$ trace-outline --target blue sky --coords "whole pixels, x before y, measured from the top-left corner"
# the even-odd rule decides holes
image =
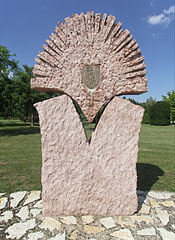
[[[35,58],[42,49],[41,47],[53,31],[59,20],[64,22],[64,18],[68,16],[70,17],[75,13],[79,14],[82,12],[93,11],[96,13],[104,13],[111,14],[116,17],[116,22],[121,21],[123,24],[122,29],[128,29],[139,44],[145,59],[148,81],[149,91],[147,93],[131,97],[138,101],[142,102],[151,97],[161,100],[163,95],[165,95],[175,87],[174,79],[175,75],[174,64],[175,66],[174,55],[174,41],[175,13],[175,2],[172,0],[90,0],[17,0],[0,0],[0,45],[6,46],[11,52],[16,54],[16,60],[18,60],[21,66],[24,64],[31,66],[35,65]]]

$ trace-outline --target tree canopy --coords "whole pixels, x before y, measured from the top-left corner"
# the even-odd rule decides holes
[[[10,54],[10,51],[5,47],[0,45],[0,115],[6,118],[12,118],[17,117],[23,121],[30,120],[33,115],[37,113],[35,107],[34,109],[33,104],[37,102],[42,101],[51,97],[52,97],[53,93],[41,93],[31,89],[30,84],[30,80],[33,76],[32,72],[33,68],[23,64],[23,68],[20,68],[17,61],[13,58],[16,54]]]
[[[167,94],[167,96],[162,95],[163,100],[169,103],[170,107],[170,121],[173,122],[175,121],[175,92],[173,89],[172,92],[168,91]]]
[[[32,72],[33,68],[25,65],[21,68],[19,67],[18,62],[15,58],[16,54],[11,54],[9,50],[4,46],[0,45],[0,116],[7,118],[12,118],[16,117],[21,120],[25,121],[33,119],[33,115],[37,114],[36,110],[33,106],[34,103],[53,97],[60,95],[59,93],[41,93],[31,89],[30,85],[30,81],[32,77],[34,77]],[[169,124],[169,111],[169,105],[170,107],[170,120],[175,123],[175,91],[173,90],[172,92],[168,91],[167,96],[162,96],[163,100],[162,102],[158,102],[154,99],[152,97],[148,98],[146,102],[142,103],[138,103],[133,99],[129,99],[132,103],[140,105],[145,108],[145,111],[142,123],[163,124],[161,118],[166,118],[166,124]],[[104,105],[99,111],[94,121],[97,123],[106,105]],[[79,110],[79,107],[74,100],[75,107]],[[155,115],[158,120],[159,121],[155,120]],[[81,114],[79,115],[84,115],[80,110]]]

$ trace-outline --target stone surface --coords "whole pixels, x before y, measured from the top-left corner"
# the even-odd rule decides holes
[[[70,216],[75,215],[127,215],[132,214],[137,211],[137,196],[136,192],[137,182],[136,166],[138,150],[138,141],[142,118],[144,110],[139,106],[133,104],[126,100],[116,97],[110,102],[105,109],[95,130],[92,134],[91,143],[88,142],[82,123],[76,111],[71,99],[65,95],[35,104],[39,113],[42,138],[42,189],[43,211],[44,215],[66,215]]]
[[[171,194],[170,193],[162,192],[154,192],[150,191],[148,194],[149,196],[154,198],[157,199],[167,199],[171,197]]]
[[[77,224],[77,221],[75,217],[73,216],[69,216],[61,218],[61,221],[66,224],[70,225],[71,224]]]
[[[40,232],[31,233],[28,235],[28,239],[26,240],[34,240],[43,239],[44,235],[44,233],[40,231]]]
[[[140,213],[149,214],[150,208],[151,207],[145,204],[142,204],[142,206],[139,212]]]
[[[175,208],[175,202],[171,201],[165,201],[161,202],[162,205],[166,207],[171,207]]]
[[[11,211],[5,211],[2,215],[1,217],[0,215],[0,222],[5,221],[6,222],[11,219],[13,218],[13,212]]]
[[[0,199],[0,209],[2,209],[6,206],[8,199],[5,197],[1,198]]]
[[[60,234],[60,233],[55,236],[55,237],[47,239],[50,240],[66,240],[65,236],[65,232],[62,234]]]
[[[130,230],[126,229],[122,229],[118,231],[116,231],[110,234],[111,236],[116,237],[120,239],[129,240],[134,240],[134,239],[132,235]]]
[[[85,225],[84,228],[85,232],[88,233],[93,234],[101,232],[105,230],[105,228],[103,228],[95,226]]]
[[[127,227],[131,228],[135,228],[136,227],[135,220],[132,220],[132,218],[126,217],[116,216],[118,217],[114,217],[116,224],[120,225],[122,228]]]
[[[41,91],[61,91],[72,97],[79,105],[87,117],[88,121],[92,121],[102,105],[109,99],[116,95],[129,94],[139,94],[147,91],[147,80],[145,76],[146,72],[145,69],[146,65],[143,63],[144,57],[141,56],[141,51],[138,47],[136,40],[132,40],[132,36],[128,30],[121,30],[121,23],[116,24],[114,16],[104,14],[100,22],[101,14],[94,15],[93,11],[86,14],[75,14],[70,18],[65,18],[65,24],[60,23],[55,29],[55,34],[51,34],[50,39],[46,41],[49,46],[43,45],[43,51],[38,54],[33,72],[36,77],[31,80],[31,88]],[[100,69],[100,78],[99,83],[94,75],[90,73],[91,84],[84,84],[83,74],[83,70],[86,66],[92,69],[98,65]]]
[[[90,215],[85,215],[87,216],[82,216],[83,225],[84,224],[88,224],[93,222],[94,221],[94,217]]]
[[[5,231],[8,235],[7,234],[6,238],[14,239],[18,239],[24,235],[29,229],[33,229],[36,225],[35,221],[36,220],[33,219],[29,220],[25,222],[15,223],[6,229],[6,231]]]
[[[26,205],[30,203],[39,199],[40,197],[41,192],[39,191],[31,191],[30,195],[29,195],[24,203],[24,205]]]
[[[149,198],[149,202],[151,206],[156,207],[156,208],[160,206],[158,202],[157,202],[153,199]]]
[[[154,203],[156,202],[159,207],[155,207],[150,204],[152,198],[145,191],[140,195],[145,196],[144,202],[148,202],[150,209],[149,213],[143,213],[137,212],[132,216],[116,216],[110,217],[89,215],[87,216],[73,216],[76,220],[76,224],[62,223],[63,216],[53,217],[45,221],[41,214],[40,214],[35,217],[31,212],[35,213],[35,210],[42,211],[42,209],[34,208],[36,204],[40,205],[41,201],[39,198],[36,202],[24,206],[24,199],[15,207],[11,209],[10,202],[11,202],[10,195],[5,193],[4,196],[7,197],[7,202],[4,208],[0,210],[0,239],[7,239],[42,240],[54,239],[55,240],[95,240],[130,239],[134,238],[134,240],[166,240],[175,239],[174,233],[175,229],[174,218],[175,220],[175,212],[172,206],[168,208],[169,202],[174,202],[174,193],[170,193],[170,198],[165,200],[154,198]],[[23,221],[16,214],[25,207],[28,207],[30,213],[27,220]],[[167,213],[170,221],[164,226],[157,213],[157,210],[162,211]],[[110,222],[110,218],[113,219],[116,226],[113,228],[109,228],[108,225],[102,225],[101,219],[107,219],[107,223]],[[30,192],[26,192],[26,196],[30,195]],[[46,225],[40,228],[41,224]],[[162,203],[166,202],[165,207]],[[109,235],[114,234],[115,236]]]
[[[131,220],[139,222],[139,223],[144,222],[149,223],[153,223],[153,219],[149,216],[145,216],[147,215],[143,216],[145,215],[141,216],[133,216],[129,217]]]
[[[158,228],[158,232],[159,231],[161,236],[163,240],[174,240],[175,238],[175,233],[165,230],[167,229],[162,228]]]
[[[20,191],[22,192],[17,192],[10,194],[10,198],[11,198],[10,202],[10,206],[13,208],[17,206],[19,203],[19,202],[23,200],[27,192],[25,191]]]
[[[22,221],[26,220],[29,216],[29,211],[27,206],[24,207],[20,209],[20,210],[16,215],[16,216],[20,217]]]
[[[34,206],[36,208],[42,208],[42,200],[41,200],[37,202]]]
[[[40,226],[38,226],[42,229],[47,229],[45,230],[50,229],[48,230],[53,231],[55,229],[59,230],[61,226],[61,223],[57,220],[53,218],[49,217],[45,217],[42,222]]]
[[[168,211],[156,209],[156,212],[158,217],[162,223],[163,225],[167,225],[169,221],[169,216],[167,212]]]
[[[30,212],[31,213],[33,217],[35,217],[41,213],[41,209],[31,209]]]
[[[113,218],[112,217],[109,217],[105,218],[100,218],[99,221],[106,229],[114,228],[116,225]]]
[[[150,235],[155,236],[156,234],[155,228],[151,227],[152,228],[147,228],[137,231],[137,234],[140,235],[149,236]]]
[[[76,240],[79,234],[79,231],[77,230],[75,230],[71,233],[70,240]]]

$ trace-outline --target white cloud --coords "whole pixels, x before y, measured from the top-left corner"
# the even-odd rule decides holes
[[[164,11],[158,15],[153,15],[148,17],[147,22],[152,25],[156,25],[160,24],[165,26],[166,27],[174,20],[175,8],[174,4],[173,6],[170,6],[170,8],[166,10],[167,9],[162,10]]]
[[[151,25],[162,24],[169,24],[171,22],[170,18],[166,16],[162,13],[159,15],[154,15],[149,17],[148,19],[148,23],[153,24]]]
[[[171,6],[170,7],[168,10],[163,9],[165,10],[163,10],[164,14],[170,15],[168,14],[174,14],[175,12],[175,6],[173,5]]]

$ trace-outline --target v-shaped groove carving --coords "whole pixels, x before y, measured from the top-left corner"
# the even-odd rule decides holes
[[[98,124],[103,113],[105,109],[108,104],[112,99],[108,101],[104,104],[102,106],[99,110],[95,117],[91,123],[89,123],[80,106],[71,98],[73,102],[77,112],[83,125],[85,133],[89,143],[90,145],[91,141],[92,133],[94,132]]]

